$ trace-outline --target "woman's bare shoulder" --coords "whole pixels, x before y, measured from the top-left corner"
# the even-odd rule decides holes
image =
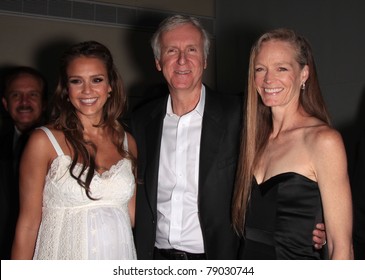
[[[342,142],[342,137],[340,133],[335,129],[325,124],[321,125],[319,125],[311,128],[308,132],[309,139],[313,141],[312,144],[322,146],[320,145],[336,144],[339,142],[343,143]]]
[[[344,145],[342,137],[339,131],[325,124],[317,126],[308,129],[306,138],[306,142],[309,147],[315,155],[324,155],[328,153],[330,154],[334,153],[343,152],[344,150]]]
[[[48,136],[44,130],[39,128],[33,130],[28,141],[30,146],[33,148],[40,149],[37,151],[41,152],[41,150],[45,150],[48,152],[54,149],[50,140]],[[48,126],[44,127],[48,128],[57,140],[58,141],[64,135],[62,131],[52,128],[54,127]]]
[[[32,130],[31,134],[29,135],[32,137],[43,139],[42,138],[48,139],[48,137],[45,131],[44,132],[44,128],[46,128],[52,132],[53,134],[54,128],[51,128],[53,127],[46,125],[48,126],[42,126]]]

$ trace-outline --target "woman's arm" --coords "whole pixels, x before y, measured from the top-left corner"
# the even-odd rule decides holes
[[[20,196],[20,210],[16,228],[15,236],[12,249],[12,259],[32,259],[33,257],[38,230],[41,222],[42,210],[43,189],[51,154],[52,154],[52,147],[45,133],[40,130],[35,130],[30,137],[22,155],[20,166],[19,190]]]
[[[314,169],[320,189],[323,206],[329,252],[330,259],[353,259],[352,242],[352,206],[350,186],[347,169],[347,160],[344,145],[341,136],[337,131],[328,128],[319,132],[313,142],[313,157]]]

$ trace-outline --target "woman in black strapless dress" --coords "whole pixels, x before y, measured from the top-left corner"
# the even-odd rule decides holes
[[[321,200],[317,182],[311,180],[297,173],[291,172],[279,174],[258,185],[255,179],[252,186],[251,201],[246,217],[245,234],[246,239],[241,254],[241,258],[246,259],[318,259],[325,258],[324,252],[315,249],[312,243],[312,232],[316,223],[323,221]]]
[[[352,259],[352,211],[350,187],[347,172],[347,163],[345,150],[340,134],[329,125],[329,119],[319,86],[311,48],[305,38],[288,29],[277,29],[264,34],[258,40],[252,49],[250,58],[248,88],[246,111],[237,181],[233,204],[233,221],[235,229],[242,235],[242,245],[240,251],[240,259]],[[319,251],[313,247],[312,232],[316,224],[325,222],[328,245],[326,250]]]

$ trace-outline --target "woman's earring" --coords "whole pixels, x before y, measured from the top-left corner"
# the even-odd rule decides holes
[[[305,90],[305,86],[306,87],[304,82],[301,87],[302,90]]]
[[[111,94],[111,92],[108,93],[108,98],[110,98]]]

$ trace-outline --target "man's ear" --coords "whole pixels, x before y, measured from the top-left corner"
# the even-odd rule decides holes
[[[155,64],[158,71],[162,71],[162,66],[161,68],[160,61],[159,60],[155,58]]]

